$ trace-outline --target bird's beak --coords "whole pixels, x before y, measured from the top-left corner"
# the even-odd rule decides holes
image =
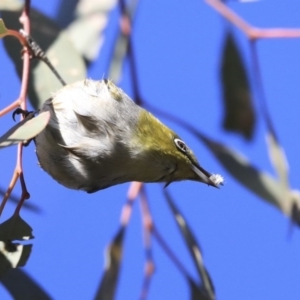
[[[197,164],[192,164],[192,169],[199,177],[199,181],[206,183],[217,188],[219,188],[220,183],[222,186],[223,184],[223,178],[219,175],[215,175],[210,173]]]

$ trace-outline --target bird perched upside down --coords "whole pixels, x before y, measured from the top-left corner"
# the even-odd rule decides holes
[[[95,81],[91,80],[84,80],[65,86],[44,103],[40,111],[50,111],[51,117],[48,125],[35,139],[37,156],[41,167],[60,183],[68,188],[86,191],[90,193],[115,185],[131,181],[148,182],[163,182],[167,185],[174,181],[191,180],[202,182],[217,187],[224,182],[220,175],[210,173],[201,167],[193,153],[176,133],[163,124],[150,113],[136,104],[119,88],[110,81],[106,80]]]

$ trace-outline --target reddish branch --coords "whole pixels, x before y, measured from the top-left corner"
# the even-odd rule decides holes
[[[1,117],[10,112],[21,106],[22,108],[22,102],[24,102],[26,108],[26,103],[24,99],[25,99],[26,95],[26,89],[25,82],[23,85],[23,79],[22,81],[22,86],[21,88],[19,97],[14,102],[10,104],[2,110],[0,112],[0,117]],[[6,36],[12,36],[16,37],[23,46],[27,53],[28,53],[27,46],[27,42],[23,35],[17,31],[8,29],[5,35]],[[27,66],[27,61],[25,62],[25,58],[24,60],[23,67],[25,67],[25,63],[26,64],[26,69],[28,69],[29,71],[29,66]],[[25,78],[27,85],[28,83],[28,76],[27,74],[27,78]],[[25,92],[25,96],[24,98],[24,94]],[[24,68],[23,70],[24,73]],[[28,73],[29,75],[29,72],[27,72]]]
[[[22,160],[22,155],[23,145],[20,143],[18,146],[17,157],[17,161],[15,169],[11,181],[0,206],[0,217],[2,213],[6,203],[18,179],[20,180],[22,191],[21,197],[15,213],[18,213],[24,201],[30,197],[28,192],[26,186],[23,173]],[[26,110],[26,99],[28,84],[29,77],[30,59],[30,53],[28,48],[24,46],[23,57],[23,65],[22,80],[21,85],[20,94],[17,100],[13,103],[0,112],[0,116],[11,111],[19,106],[24,110]],[[20,18],[20,22],[23,26],[23,30],[29,34],[30,32],[30,21],[29,17],[30,5],[30,0],[26,0],[24,8]],[[23,119],[22,113],[20,118]]]
[[[148,199],[144,187],[141,191],[141,197],[140,201],[141,211],[144,233],[144,245],[146,257],[144,273],[144,278],[140,298],[138,298],[142,300],[147,298],[148,293],[150,286],[151,281],[155,268],[152,251],[151,237],[153,226],[153,222],[151,214],[148,203]]]
[[[300,29],[295,29],[291,28],[287,29],[280,28],[264,29],[254,27],[248,23],[239,16],[234,12],[223,2],[219,0],[205,0],[206,3],[211,6],[219,13],[231,23],[237,27],[244,32],[247,37],[252,40],[271,38],[300,38]]]
[[[127,195],[127,199],[128,199],[124,206],[122,210],[120,221],[121,225],[124,227],[128,225],[130,218],[132,214],[132,207],[142,188],[143,184],[139,182],[132,182],[129,188]]]

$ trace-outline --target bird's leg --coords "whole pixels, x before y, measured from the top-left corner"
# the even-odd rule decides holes
[[[25,118],[31,114],[33,114],[34,117],[35,112],[31,111],[30,112],[26,110],[21,109],[23,108],[18,108],[13,112],[12,117],[14,121],[16,121],[15,118],[16,115],[18,115],[22,114],[24,118]]]

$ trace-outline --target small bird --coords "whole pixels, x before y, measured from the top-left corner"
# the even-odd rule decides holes
[[[201,167],[193,153],[179,136],[147,111],[133,102],[122,90],[106,79],[98,81],[86,79],[63,87],[44,103],[40,111],[49,111],[51,115],[50,121],[44,130],[35,137],[36,151],[40,165],[47,172],[57,181],[66,187],[91,193],[119,184],[132,181],[147,182],[165,182],[166,186],[174,181],[191,180],[202,182],[215,187],[223,183],[223,177],[217,174],[211,174]]]

